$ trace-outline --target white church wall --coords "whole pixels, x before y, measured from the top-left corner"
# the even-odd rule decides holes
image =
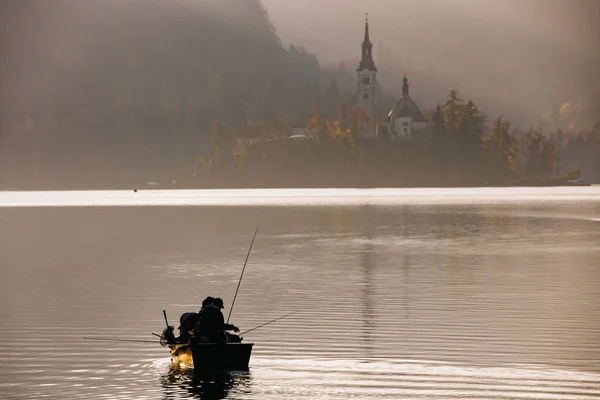
[[[413,128],[412,127],[413,122],[411,117],[396,117],[390,125],[391,129],[392,135],[395,139],[402,140],[411,140],[412,132]]]

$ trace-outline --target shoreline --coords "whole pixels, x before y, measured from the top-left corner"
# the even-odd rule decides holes
[[[167,187],[121,186],[93,186],[79,187],[75,186],[29,187],[24,187],[0,188],[0,192],[68,192],[91,191],[129,191],[134,192],[175,191],[238,191],[261,190],[370,190],[396,190],[405,189],[409,190],[418,189],[472,189],[495,188],[541,188],[564,187],[587,187],[600,186],[600,183],[588,183],[584,184],[534,184],[528,185],[524,184],[502,185],[462,185],[444,186],[440,185],[406,186],[387,186],[383,185],[377,186],[320,186],[316,185],[296,186],[269,185],[243,186],[189,186]]]

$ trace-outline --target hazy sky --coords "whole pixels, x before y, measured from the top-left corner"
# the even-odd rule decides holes
[[[467,95],[478,97],[492,96],[499,102],[517,104],[536,116],[556,104],[580,101],[587,96],[586,89],[590,86],[584,81],[582,71],[591,51],[599,51],[591,47],[589,33],[572,7],[578,0],[319,0],[262,0],[284,43],[292,42],[303,45],[315,53],[325,62],[353,59],[359,55],[365,12],[369,13],[372,40],[377,48],[379,41],[390,47],[401,66],[425,72],[447,73],[450,82]],[[585,5],[593,7],[595,3],[591,0]]]
[[[427,98],[422,106],[427,108],[442,100],[450,88],[458,88],[464,98],[471,98],[492,114],[517,110],[533,121],[566,103],[580,103],[600,91],[600,58],[600,0],[262,0],[284,44],[292,43],[300,45],[317,54],[323,65],[334,65],[342,61],[356,61],[360,54],[360,45],[363,35],[365,11],[369,16],[375,59],[381,71],[381,81],[392,94],[397,93],[400,81],[405,70],[409,73],[412,96],[419,101],[420,96]],[[82,7],[58,7],[50,1],[30,1],[35,11],[21,10],[29,22],[19,25],[0,11],[0,48],[21,49],[20,41],[31,45],[41,53],[47,53],[46,61],[61,70],[63,65],[75,70],[80,62],[82,71],[89,61],[78,48],[90,48],[82,41],[87,37],[109,38],[119,15],[110,14],[108,5],[117,2],[124,7],[135,3],[147,5],[163,2],[177,7],[184,6],[201,16],[219,17],[235,26],[254,20],[239,3],[226,0],[167,0],[89,1]],[[155,27],[156,32],[168,31],[168,17],[139,12],[139,25]],[[26,3],[22,0],[5,2],[0,1],[0,7]],[[391,49],[392,57],[382,58],[381,51],[384,47]],[[47,73],[47,67],[33,77],[37,79]],[[50,32],[47,45],[45,34],[32,35],[36,32]],[[6,98],[17,102],[12,94]],[[15,66],[16,76],[21,71]]]

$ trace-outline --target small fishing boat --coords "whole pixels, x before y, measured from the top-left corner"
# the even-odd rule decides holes
[[[215,371],[224,370],[248,370],[253,343],[198,343],[196,344],[169,344],[173,364],[195,369],[196,370]]]
[[[176,338],[174,334],[174,327],[169,325],[165,310],[163,310],[163,315],[167,326],[160,337],[160,344],[164,347],[169,347],[173,364],[193,369],[199,371],[248,370],[253,343],[241,343],[243,339],[241,336],[224,332],[223,337],[223,342],[210,342],[206,343],[202,342],[182,343],[180,338]]]
[[[575,180],[569,180],[564,184],[567,186],[591,186],[591,182],[590,184],[587,180],[577,179]]]

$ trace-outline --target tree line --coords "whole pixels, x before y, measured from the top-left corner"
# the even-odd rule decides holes
[[[558,184],[581,177],[580,167],[584,166],[589,176],[600,173],[600,124],[576,134],[560,130],[545,132],[540,128],[524,130],[515,127],[502,115],[490,120],[473,101],[464,101],[456,90],[451,90],[444,102],[425,112],[430,124],[431,140],[420,142],[393,140],[385,128],[381,128],[377,139],[361,138],[359,134],[362,121],[361,111],[355,106],[349,108],[343,100],[338,103],[337,115],[332,117],[325,114],[316,101],[306,126],[311,135],[308,139],[289,139],[289,125],[275,123],[255,124],[236,129],[228,127],[217,121],[213,126],[213,142],[211,152],[199,157],[194,167],[194,177],[186,182],[193,187],[328,186],[372,187],[381,186],[470,186],[493,185],[545,185]],[[244,140],[250,136],[259,140]]]

